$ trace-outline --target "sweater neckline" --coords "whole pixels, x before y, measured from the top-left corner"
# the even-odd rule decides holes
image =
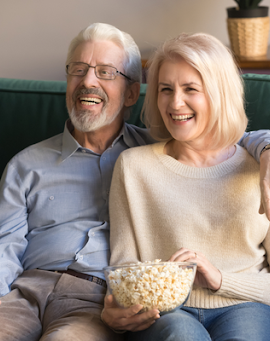
[[[158,158],[166,168],[175,173],[179,175],[191,178],[217,178],[225,175],[235,170],[242,162],[244,160],[246,151],[243,148],[236,144],[236,150],[233,156],[227,160],[222,162],[217,165],[208,167],[200,168],[184,164],[178,161],[172,157],[164,153],[164,147],[167,142],[161,142],[152,145],[153,151]]]

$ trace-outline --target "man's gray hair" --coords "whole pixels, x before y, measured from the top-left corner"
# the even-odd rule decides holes
[[[94,23],[83,30],[72,40],[69,47],[67,56],[66,65],[70,63],[72,57],[75,50],[79,44],[85,41],[98,41],[96,40],[109,41],[113,42],[119,47],[123,48],[125,55],[125,60],[123,61],[124,73],[132,79],[132,82],[141,82],[141,75],[142,71],[141,60],[141,55],[138,47],[133,38],[127,33],[122,31],[111,25],[102,23]]]

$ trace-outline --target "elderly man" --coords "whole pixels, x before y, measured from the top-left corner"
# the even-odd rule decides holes
[[[117,157],[125,149],[153,142],[145,130],[124,123],[124,119],[129,107],[135,103],[139,95],[141,63],[139,50],[133,39],[127,34],[109,25],[103,24],[93,24],[84,30],[71,42],[67,59],[67,105],[70,117],[62,134],[27,148],[12,159],[7,166],[0,183],[0,294],[1,298],[0,313],[0,340],[8,341],[63,340],[67,341],[112,340],[121,339],[121,334],[114,333],[107,325],[116,330],[141,330],[153,324],[159,313],[155,310],[143,314],[135,315],[141,307],[137,306],[127,309],[117,308],[110,295],[105,301],[106,308],[103,315],[104,323],[100,319],[106,287],[102,268],[109,263],[109,233],[108,196],[113,168]],[[242,141],[257,160],[263,147],[270,142],[270,135],[266,132],[248,134]],[[268,152],[262,153],[263,177],[267,173]]]

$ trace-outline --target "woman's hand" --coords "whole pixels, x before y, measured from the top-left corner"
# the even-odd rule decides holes
[[[191,249],[182,248],[172,255],[169,261],[177,261],[182,262],[186,261],[193,262],[197,263],[197,270],[195,279],[194,284],[198,286],[203,288],[207,288],[215,291],[219,289],[221,285],[222,280],[222,276],[219,270],[210,263],[202,253],[190,250]]]

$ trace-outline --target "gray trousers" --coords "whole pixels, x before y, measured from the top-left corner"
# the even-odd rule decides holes
[[[108,328],[100,319],[100,315],[103,308],[103,302],[106,292],[105,288],[92,282],[69,275],[40,270],[27,270],[12,283],[12,291],[8,294],[0,298],[1,302],[0,307],[0,341],[93,341],[107,341],[122,340],[123,336],[115,333]]]

